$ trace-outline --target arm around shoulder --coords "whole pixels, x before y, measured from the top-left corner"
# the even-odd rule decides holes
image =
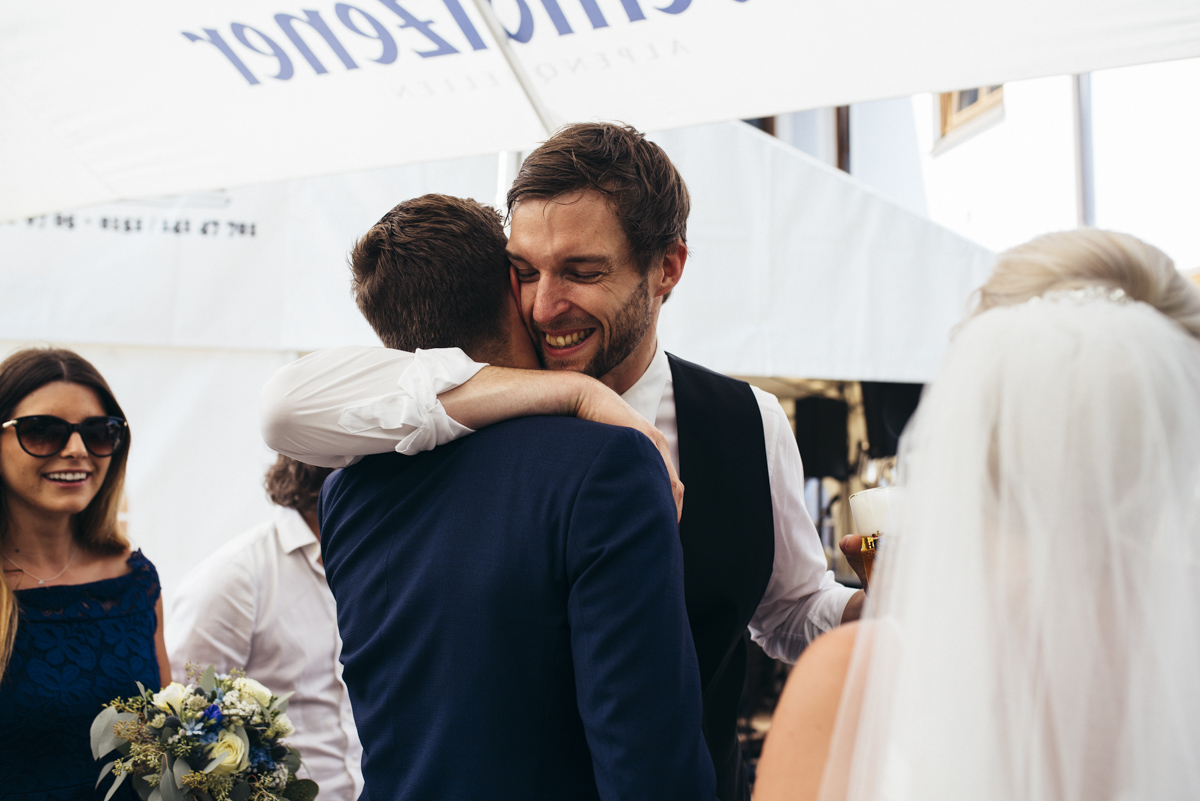
[[[484,365],[472,361],[458,348],[428,350],[411,353],[380,347],[349,346],[314,352],[280,368],[265,384],[260,396],[260,425],[265,442],[274,450],[304,463],[329,467],[347,466],[358,457],[395,450],[412,454],[452,440],[471,431],[447,416],[437,397],[471,379]]]

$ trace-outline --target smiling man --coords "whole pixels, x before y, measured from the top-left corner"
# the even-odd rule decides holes
[[[507,197],[512,226],[508,249],[524,318],[544,367],[565,376],[582,373],[600,380],[660,429],[687,490],[680,524],[688,615],[699,663],[704,697],[704,732],[717,774],[718,796],[725,801],[749,798],[749,787],[736,735],[736,720],[746,669],[745,630],[772,656],[791,662],[819,634],[860,614],[863,596],[835,583],[802,499],[803,471],[793,433],[777,400],[770,394],[665,353],[655,332],[661,307],[681,279],[687,259],[686,225],[691,203],[685,183],[663,150],[630,127],[601,123],[569,125],[529,155]],[[394,449],[407,452],[439,444],[508,415],[561,412],[564,405],[551,375],[461,365],[451,359],[374,349],[339,349],[284,367],[263,392],[264,435],[272,447],[302,461],[338,465],[362,454]]]

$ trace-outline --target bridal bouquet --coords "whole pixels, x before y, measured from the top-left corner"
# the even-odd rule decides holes
[[[140,696],[114,700],[97,716],[91,727],[91,746],[96,760],[115,750],[119,757],[103,767],[100,778],[111,772],[117,776],[105,800],[128,778],[143,801],[312,801],[319,789],[314,781],[295,778],[301,756],[281,740],[295,732],[285,712],[291,692],[279,697],[237,669],[231,675],[216,674],[212,665],[201,675],[196,666],[188,665],[189,685],[173,682],[159,692],[148,691],[139,683]]]

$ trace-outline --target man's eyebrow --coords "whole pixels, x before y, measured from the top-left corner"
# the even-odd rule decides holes
[[[605,255],[591,255],[586,254],[566,257],[563,262],[573,264],[595,264],[606,265],[610,263],[610,258]]]
[[[601,254],[581,254],[564,257],[561,262],[568,264],[582,264],[608,266],[613,262],[610,256]],[[510,249],[505,251],[511,260],[526,264],[530,263],[526,259],[519,254]]]

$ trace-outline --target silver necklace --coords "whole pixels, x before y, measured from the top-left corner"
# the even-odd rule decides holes
[[[47,582],[56,580],[64,574],[70,566],[77,547],[73,544],[65,566],[57,573],[53,576],[45,578],[40,578],[21,566],[6,554],[3,554],[4,558],[18,570],[23,574],[27,575],[37,580],[38,586],[43,585]]]

